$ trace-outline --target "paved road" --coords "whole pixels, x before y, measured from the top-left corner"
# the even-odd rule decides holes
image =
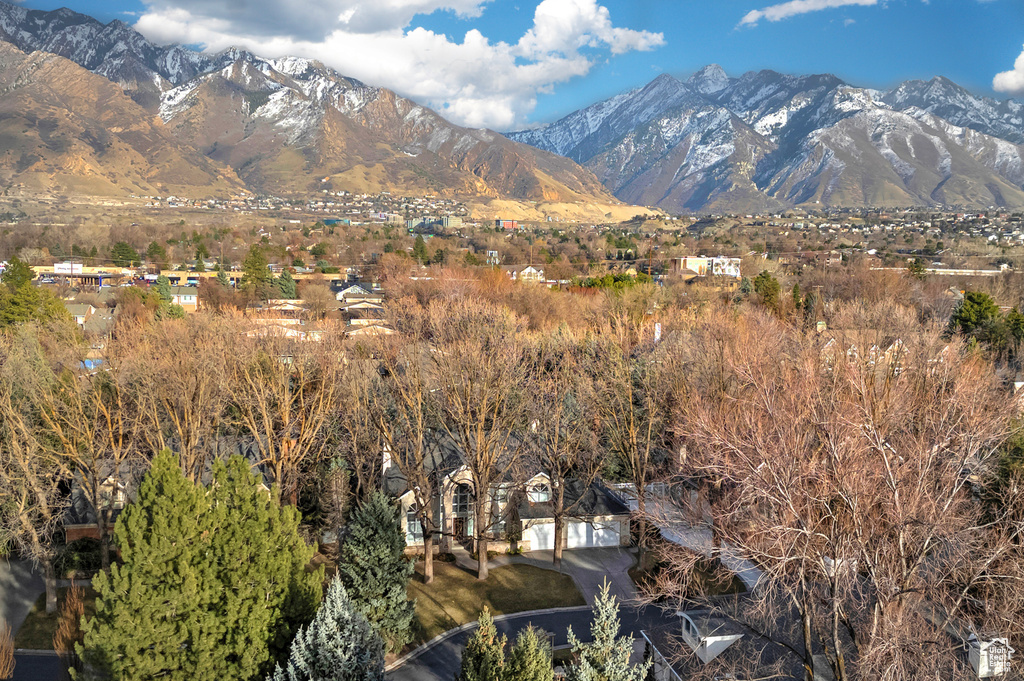
[[[16,664],[11,681],[57,681],[60,677],[60,667],[59,658],[55,655],[31,655],[19,654],[15,656]]]
[[[474,628],[456,634],[385,675],[388,681],[450,681],[459,673],[462,652]],[[578,608],[554,613],[514,616],[495,622],[498,632],[506,634],[511,642],[520,630],[531,624],[554,634],[553,645],[557,647],[567,645],[567,629],[570,625],[577,637],[589,642],[592,613],[589,608]],[[644,608],[623,607],[620,611],[621,633],[639,637],[640,630],[679,627],[678,620],[673,614],[665,614],[658,607],[648,606]]]

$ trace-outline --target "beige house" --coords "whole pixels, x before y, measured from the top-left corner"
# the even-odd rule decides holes
[[[552,549],[554,545],[554,522],[551,499],[551,481],[545,473],[538,470],[525,480],[505,476],[489,490],[487,504],[488,534],[491,538],[490,548],[498,551],[517,545],[526,551]],[[446,553],[461,545],[472,551],[475,532],[475,508],[476,492],[470,472],[457,445],[448,436],[438,435],[430,445],[431,476],[438,493],[432,501],[440,529],[440,536],[436,538],[437,551]],[[630,510],[601,483],[585,486],[570,480],[565,490],[566,506],[573,505],[573,515],[565,520],[562,544],[567,549],[617,546],[628,546],[630,542]],[[423,539],[415,496],[398,466],[394,464],[389,454],[385,453],[383,462],[386,493],[396,499],[401,509],[401,522],[409,549],[422,551]]]

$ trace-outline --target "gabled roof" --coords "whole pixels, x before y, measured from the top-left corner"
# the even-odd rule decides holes
[[[631,514],[629,508],[613,495],[603,483],[597,481],[586,487],[581,480],[570,479],[565,482],[565,494],[564,503],[566,508],[571,508],[573,517],[587,517],[625,515]],[[525,519],[553,518],[553,502],[530,502],[526,496],[519,505],[519,518]]]

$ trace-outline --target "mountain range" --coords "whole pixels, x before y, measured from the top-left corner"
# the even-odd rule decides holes
[[[945,78],[905,82],[887,91],[856,87],[832,75],[792,76],[765,70],[730,78],[719,65],[709,65],[684,81],[665,74],[642,87],[574,112],[549,126],[505,134],[456,126],[435,112],[393,92],[351,79],[316,61],[299,58],[267,59],[237,48],[211,55],[177,45],[157,46],[122,21],[106,24],[70,10],[38,11],[0,2],[0,186],[99,195],[173,193],[199,197],[242,191],[294,196],[329,188],[369,193],[382,190],[506,201],[524,206],[545,202],[629,211],[625,204],[652,206],[671,212],[748,212],[802,206],[907,206],[1024,207],[1024,104],[979,97]]]
[[[581,109],[548,126],[507,134],[512,139],[567,156],[587,167],[622,201],[659,207],[671,212],[776,210],[799,205],[848,206],[1024,206],[1024,104],[978,97],[945,78],[905,82],[888,91],[855,87],[832,75],[790,76],[767,70],[731,77],[713,63],[684,81],[663,74],[645,86]]]
[[[620,204],[588,171],[564,157],[515,142],[495,132],[458,127],[427,108],[387,90],[347,78],[318,62],[300,58],[264,59],[238,48],[211,55],[178,46],[156,46],[123,22],[102,23],[66,8],[46,13],[0,2],[0,40],[9,44],[0,54],[12,66],[0,72],[0,91],[17,94],[18,101],[0,103],[0,115],[17,117],[5,126],[26,136],[0,158],[0,182],[67,188],[68,170],[77,166],[90,174],[119,180],[83,183],[99,193],[135,192],[150,185],[191,195],[212,195],[226,183],[263,193],[294,195],[335,187],[360,192],[390,191],[533,201],[594,203],[611,206]],[[163,157],[135,158],[137,182],[123,182],[124,159],[89,140],[103,137],[102,130],[133,129],[144,124],[189,164],[168,164]],[[110,85],[124,93],[101,119],[90,118],[89,92],[111,97]],[[59,151],[47,148],[45,129],[67,141]],[[197,175],[198,169],[224,177],[221,185]],[[48,69],[33,68],[36,63],[53,65]]]

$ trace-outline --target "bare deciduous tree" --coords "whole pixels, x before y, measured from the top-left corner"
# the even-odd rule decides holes
[[[488,572],[487,548],[492,529],[499,519],[493,512],[496,499],[492,498],[499,482],[513,476],[522,449],[512,434],[522,425],[524,372],[521,321],[506,310],[467,300],[450,303],[435,301],[428,309],[429,335],[435,347],[431,356],[438,385],[436,393],[440,426],[464,452],[466,465],[472,478],[474,495],[474,541],[478,559],[478,579],[486,579]]]
[[[432,455],[429,440],[434,437],[431,422],[435,408],[431,391],[429,348],[420,334],[400,343],[383,337],[377,349],[383,376],[374,411],[376,422],[392,462],[401,472],[414,496],[415,511],[422,533],[424,552],[424,581],[429,584],[433,579],[433,551],[435,538],[441,530],[435,507],[436,500],[442,495],[438,478],[438,463]]]
[[[67,507],[67,499],[61,488],[71,478],[62,460],[40,444],[40,419],[30,391],[25,389],[25,383],[32,384],[45,361],[41,349],[30,328],[23,328],[14,334],[3,338],[3,346],[0,350],[0,468],[0,523],[6,536],[27,556],[43,569],[46,592],[46,613],[54,613],[57,607],[57,592],[54,562],[57,553],[56,536]]]
[[[140,423],[139,428],[148,450],[154,453],[169,447],[178,454],[184,473],[194,481],[199,481],[212,458],[217,455],[217,442],[223,428],[228,401],[233,392],[232,369],[238,347],[245,337],[245,329],[233,320],[204,315],[192,315],[185,320],[166,322],[150,326],[125,329],[117,336],[126,387],[132,396]]]
[[[749,559],[764,572],[743,616],[746,625],[793,621],[794,636],[772,636],[798,659],[809,680],[825,666],[836,679],[859,677],[910,679],[949,673],[969,631],[1008,630],[1005,603],[1018,606],[1020,585],[1008,590],[994,567],[1014,573],[1020,554],[1019,529],[1006,510],[1020,501],[1005,501],[995,516],[986,512],[975,485],[990,475],[998,445],[1005,436],[1013,405],[984,361],[927,333],[884,347],[866,347],[802,336],[769,319],[736,322],[724,350],[724,390],[692,393],[678,425],[688,445],[682,477],[724,481],[718,498],[698,497],[691,518],[709,515],[732,553]],[[977,593],[1002,591],[1000,598],[976,599]]]
[[[52,640],[54,648],[61,662],[61,671],[62,679],[72,679],[71,670],[79,671],[81,666],[79,658],[75,650],[76,644],[82,644],[81,620],[84,614],[84,589],[79,585],[72,585],[65,597]]]
[[[341,347],[332,336],[326,336],[318,343],[300,342],[269,335],[251,337],[241,348],[235,364],[234,389],[231,399],[237,426],[254,438],[262,463],[268,467],[280,498],[294,505],[297,500],[302,470],[318,462],[326,449],[327,437],[326,429],[337,408],[342,368]]]
[[[554,522],[554,566],[561,566],[566,521],[573,516],[585,495],[577,494],[569,501],[566,497],[567,484],[572,483],[580,491],[590,487],[601,470],[603,456],[597,442],[593,386],[588,376],[594,371],[586,342],[566,331],[559,331],[541,337],[531,351],[527,389],[529,432],[527,439],[531,442],[533,455],[540,468],[547,473],[551,482],[551,511]]]

